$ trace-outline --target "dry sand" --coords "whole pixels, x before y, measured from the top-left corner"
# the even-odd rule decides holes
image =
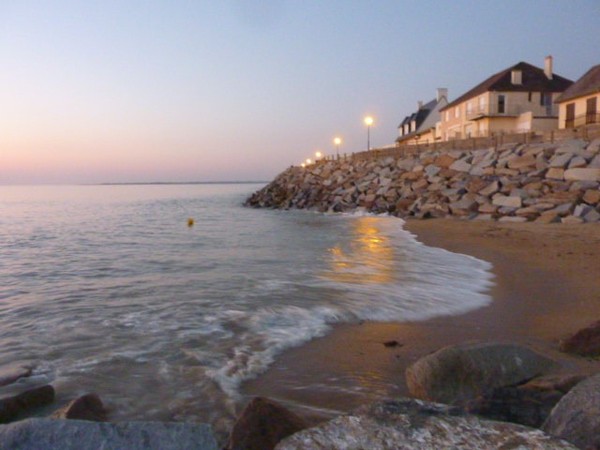
[[[494,222],[471,222],[448,219],[422,221],[410,221],[405,225],[422,243],[459,253],[468,254],[492,263],[495,285],[490,291],[493,301],[491,305],[463,315],[410,323],[363,323],[338,326],[327,336],[285,353],[266,373],[244,385],[243,391],[246,396],[264,395],[278,400],[315,421],[381,398],[408,394],[404,380],[404,369],[420,357],[447,345],[471,341],[508,341],[528,344],[560,360],[564,371],[600,370],[596,361],[567,357],[555,350],[559,340],[600,318],[600,228],[597,224],[577,225],[502,224]],[[398,346],[384,346],[388,341],[398,341]]]

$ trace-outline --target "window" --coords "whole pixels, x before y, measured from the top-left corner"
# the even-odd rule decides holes
[[[449,113],[449,111],[446,111],[445,120],[448,121],[450,120]]]
[[[467,102],[466,108],[466,112],[468,115],[472,113],[472,104],[469,100],[469,102]]]
[[[575,103],[570,103],[566,105],[566,108],[565,128],[570,128],[574,126],[575,112]]]
[[[460,116],[460,110],[458,105],[455,109],[455,118],[459,118]]]
[[[503,94],[499,94],[498,97],[498,111],[497,109],[498,114],[504,114],[506,111],[506,102],[505,95]]]
[[[547,93],[541,92],[540,95],[540,105],[543,106],[547,106],[552,104],[552,95],[551,93]]]
[[[586,100],[586,124],[596,123],[598,121],[597,106],[597,97],[593,97]]]
[[[480,97],[479,98],[479,112],[484,113],[485,111],[485,98],[486,97],[482,96]]]
[[[532,100],[532,93],[530,90],[528,93],[528,101],[531,102]]]

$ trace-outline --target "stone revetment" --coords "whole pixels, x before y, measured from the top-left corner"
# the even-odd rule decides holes
[[[386,213],[400,217],[430,218],[451,216],[480,220],[497,220],[502,222],[583,223],[600,222],[600,139],[587,142],[576,138],[554,143],[506,144],[498,148],[486,148],[474,150],[427,150],[416,155],[347,159],[321,161],[306,167],[291,167],[279,175],[268,185],[248,198],[245,205],[256,207],[309,209],[324,212],[350,212],[360,210],[376,214]]]

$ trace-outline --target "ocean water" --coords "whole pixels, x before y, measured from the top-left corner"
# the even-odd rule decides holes
[[[489,304],[490,264],[474,258],[424,246],[402,227],[403,222],[398,218],[354,215],[329,215],[300,211],[257,210],[241,207],[243,200],[262,185],[243,184],[66,186],[0,186],[0,366],[30,365],[34,376],[14,386],[0,388],[0,395],[30,384],[53,383],[61,401],[86,392],[97,392],[111,408],[114,420],[194,420],[213,423],[233,413],[241,383],[264,372],[283,351],[326,334],[333,324],[363,320],[403,322],[461,313]],[[195,218],[194,227],[187,227],[188,218]]]

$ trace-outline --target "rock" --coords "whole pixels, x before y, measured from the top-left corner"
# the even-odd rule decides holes
[[[497,388],[487,395],[476,399],[467,404],[466,409],[469,413],[476,414],[489,419],[516,423],[537,428],[541,427],[550,414],[552,409],[569,390],[586,377],[581,374],[569,374],[565,375],[553,375],[536,378],[522,385]]]
[[[468,172],[471,168],[471,164],[470,164],[464,160],[457,160],[449,166],[449,169],[459,172]]]
[[[481,195],[488,197],[494,194],[498,191],[500,187],[498,181],[494,181],[490,184],[478,192]]]
[[[557,168],[562,169],[566,168],[570,161],[573,157],[573,153],[567,152],[565,153],[558,153],[550,160],[549,164],[550,168]]]
[[[434,353],[421,358],[407,369],[405,375],[409,392],[416,398],[450,404],[460,404],[484,395],[495,388],[514,385],[544,373],[553,366],[553,361],[527,348],[511,344],[485,343],[483,344],[468,344],[446,347]]]
[[[8,366],[0,368],[0,386],[4,386],[13,383],[21,378],[28,377],[32,374],[32,367],[20,366]]]
[[[591,205],[592,205],[600,203],[600,192],[599,190],[595,190],[589,189],[590,190],[586,190],[583,196],[583,201]]]
[[[95,421],[102,422],[107,420],[107,412],[99,396],[93,393],[88,393],[74,400],[63,408],[53,413],[52,417],[60,419],[83,420]]]
[[[513,196],[495,195],[492,200],[493,205],[502,206],[513,208],[520,208],[522,205],[522,198],[519,196]]]
[[[536,160],[533,155],[528,155],[526,156],[518,157],[508,160],[508,167],[511,169],[518,169],[535,166]]]
[[[565,180],[570,180],[579,181],[577,180],[586,181],[600,181],[600,168],[575,168],[573,169],[569,169],[565,171],[564,176]]]
[[[586,159],[581,156],[575,156],[569,163],[568,167],[569,169],[586,167],[587,163]]]
[[[523,223],[528,221],[527,217],[518,216],[520,217],[510,216],[503,216],[498,219],[498,222],[505,223]]]
[[[566,440],[583,449],[595,449],[600,448],[600,373],[579,383],[564,396],[553,409],[550,415],[541,428],[548,433]]]
[[[598,321],[578,331],[568,338],[561,341],[558,348],[563,352],[567,353],[576,354],[582,356],[600,356],[600,321]]]
[[[564,169],[560,168],[550,168],[546,173],[545,177],[548,179],[552,179],[563,180],[564,178]]]
[[[441,168],[448,168],[457,160],[451,156],[447,154],[442,154],[435,159],[433,164]]]
[[[274,448],[276,444],[284,438],[309,426],[298,416],[272,400],[256,396],[246,407],[238,419],[232,430],[227,448],[229,450],[269,450]]]
[[[584,221],[582,218],[573,216],[566,216],[561,219],[561,223],[566,224],[575,225],[584,223]]]
[[[548,211],[543,213],[534,221],[537,223],[546,224],[559,222],[560,221],[560,217],[556,212],[550,211]]]
[[[361,450],[412,449],[416,450],[447,449],[481,449],[485,450],[498,449],[576,449],[569,444],[549,436],[540,431],[514,424],[489,421],[469,415],[464,415],[455,409],[442,405],[423,402],[411,399],[385,401],[362,407],[353,412],[288,437],[277,446],[276,450]]]
[[[55,392],[53,387],[49,385],[43,386],[28,390],[15,396],[6,398],[0,400],[0,423],[7,423],[16,419],[21,416],[30,412],[35,409],[53,403],[55,396]]]
[[[600,212],[596,211],[595,209],[591,209],[590,211],[585,214],[583,218],[586,223],[592,223],[599,222],[600,220]]]
[[[142,450],[181,450],[186,449],[217,450],[218,446],[210,426],[205,424],[165,422],[136,422],[104,423],[74,420],[32,419],[22,421],[0,427],[0,450],[18,449],[23,450],[82,450],[113,449]]]

